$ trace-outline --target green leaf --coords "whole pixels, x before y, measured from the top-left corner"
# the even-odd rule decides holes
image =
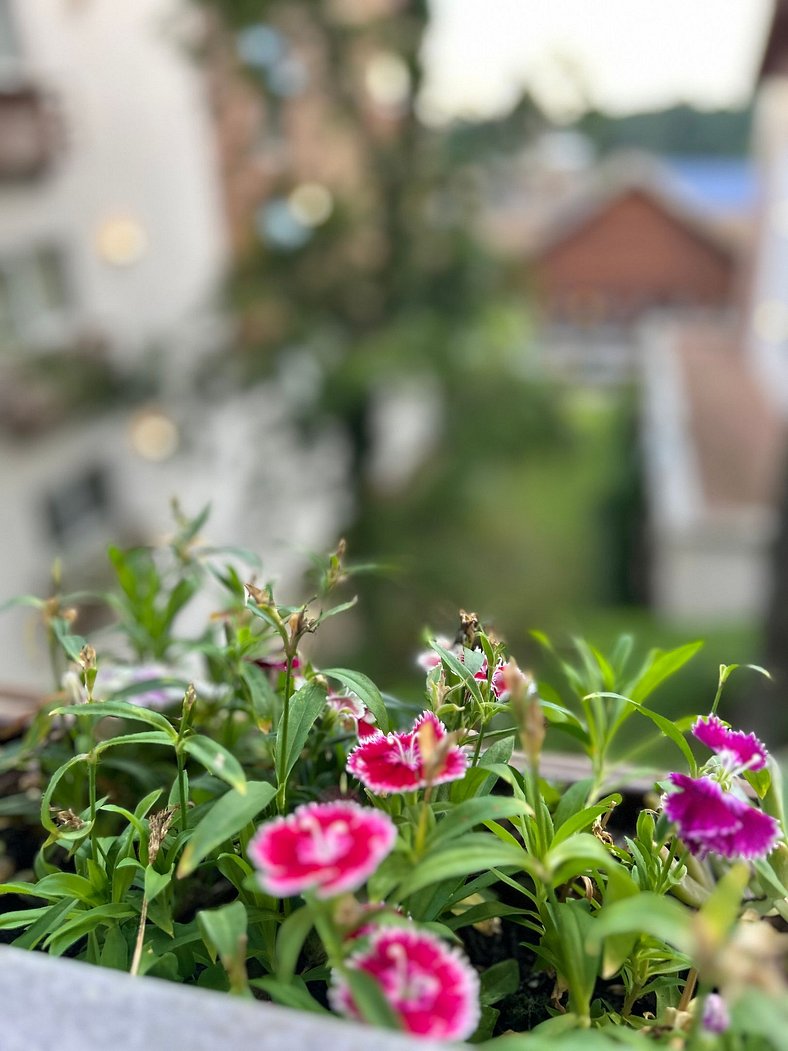
[[[596,804],[578,811],[564,821],[554,835],[553,844],[556,845],[563,842],[576,834],[591,826],[595,820],[605,814],[615,805],[621,802],[622,796],[617,793],[607,797]]]
[[[279,785],[286,782],[301,753],[313,724],[324,709],[326,700],[326,691],[314,682],[308,682],[290,698],[287,738],[286,745],[288,754],[283,754],[282,748],[285,743],[283,731],[285,716],[283,711],[277,730],[276,745],[276,766]]]
[[[431,646],[439,655],[442,661],[465,685],[479,706],[484,705],[479,683],[461,661],[452,653],[435,642],[431,642]]]
[[[150,864],[145,868],[144,883],[144,895],[146,900],[150,903],[154,901],[166,888],[170,884],[173,874],[173,865],[164,873],[157,872]]]
[[[276,942],[277,976],[283,984],[290,982],[296,970],[302,947],[314,925],[314,920],[312,912],[307,906],[302,906],[287,917],[280,927]]]
[[[97,719],[112,717],[143,722],[148,724],[163,732],[173,741],[177,740],[177,732],[165,717],[158,712],[142,707],[121,701],[96,701],[91,703],[63,706],[53,710],[53,715],[69,714],[79,716],[80,718]]]
[[[38,944],[45,936],[59,927],[63,919],[76,907],[75,899],[62,899],[51,906],[42,910],[33,910],[41,913],[23,934],[19,935],[12,943],[16,947],[30,950],[35,949]]]
[[[243,769],[237,759],[225,748],[217,742],[201,734],[186,738],[182,743],[182,748],[211,774],[223,780],[241,794],[246,794],[246,779]]]
[[[532,809],[525,801],[510,797],[484,796],[478,798],[467,800],[453,807],[446,816],[439,819],[435,830],[430,838],[430,850],[439,844],[443,844],[480,824],[489,820],[532,814]]]
[[[117,920],[129,918],[135,915],[135,910],[129,905],[118,903],[109,903],[87,910],[79,912],[57,928],[45,941],[44,945],[53,956],[60,956],[77,941],[99,926],[109,924]]]
[[[207,811],[194,828],[190,839],[183,851],[177,870],[177,878],[183,878],[193,872],[204,858],[213,850],[234,837],[270,803],[276,793],[274,787],[267,782],[251,781],[246,783],[243,795],[234,789],[226,793]]]
[[[388,712],[380,692],[371,679],[359,672],[342,668],[332,668],[321,671],[323,675],[337,680],[356,695],[373,714],[378,728],[385,733],[389,732],[390,726]]]
[[[657,725],[664,735],[674,742],[687,761],[692,777],[697,775],[697,764],[694,756],[683,734],[673,721],[646,707],[632,698],[620,694],[608,692],[588,695],[587,700],[596,697],[625,701]]]
[[[88,757],[85,753],[74,755],[54,772],[42,797],[40,815],[41,824],[51,833],[53,839],[61,838],[63,834],[61,830],[55,823],[50,814],[50,808],[55,791],[58,785],[67,772],[73,767],[88,760]]]
[[[94,749],[97,754],[101,754],[107,750],[122,745],[160,745],[170,747],[174,747],[175,741],[170,734],[157,730],[152,730],[110,738],[97,744]]]
[[[493,867],[513,867],[537,876],[542,872],[537,862],[522,849],[503,842],[487,834],[470,834],[465,836],[462,844],[434,852],[421,859],[399,886],[396,897],[400,901],[424,887],[452,878],[466,876],[472,873],[486,871]]]
[[[664,681],[686,664],[703,646],[703,641],[695,641],[665,652],[654,650],[648,656],[645,663],[632,682],[623,691],[635,704],[640,704]]]
[[[303,1010],[330,1016],[330,1012],[313,998],[303,983],[298,980],[286,983],[272,976],[266,976],[262,978],[253,979],[249,984],[254,987],[262,989],[271,996],[272,1000],[277,1004],[297,1010]]]
[[[673,946],[681,952],[691,956],[695,948],[695,937],[692,919],[693,913],[675,899],[651,892],[641,892],[636,895],[604,906],[597,915],[589,935],[596,943],[606,937],[628,933],[648,935]]]
[[[618,864],[598,839],[586,833],[577,833],[571,838],[552,846],[544,860],[545,865],[550,873],[553,886],[558,886],[588,869],[600,869],[606,872]]]
[[[349,987],[353,1001],[363,1020],[374,1026],[398,1030],[402,1028],[401,1020],[398,1014],[390,1004],[378,982],[369,974],[360,970],[346,968],[344,977]]]
[[[503,998],[517,991],[520,983],[519,965],[515,959],[505,959],[486,969],[481,976],[480,1002],[484,1005],[490,1005],[494,1004]]]
[[[204,941],[211,952],[218,952],[223,962],[230,961],[238,955],[239,948],[245,945],[247,930],[247,910],[239,899],[229,904],[213,910],[203,910],[197,913],[197,922]]]

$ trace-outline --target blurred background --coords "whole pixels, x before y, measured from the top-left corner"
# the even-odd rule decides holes
[[[765,0],[602,0],[589,20],[586,0],[431,0],[0,0],[0,601],[17,593],[49,594],[53,562],[62,559],[64,587],[100,587],[108,583],[107,542],[148,543],[171,529],[170,498],[192,515],[211,502],[206,536],[259,551],[283,601],[298,601],[308,556],[347,536],[351,562],[379,562],[386,572],[358,578],[359,612],[332,621],[331,663],[355,662],[387,689],[418,694],[422,681],[413,660],[425,628],[453,635],[459,606],[475,610],[505,638],[522,665],[535,658],[528,630],[541,627],[562,641],[579,632],[604,649],[625,629],[646,647],[706,637],[680,700],[700,711],[713,694],[719,662],[756,661],[772,668],[777,686],[741,681],[751,723],[775,736],[788,731],[788,473],[783,467],[783,429],[788,406],[788,3]],[[44,646],[31,611],[15,609],[0,616],[1,690],[5,698],[25,698],[47,682]]]

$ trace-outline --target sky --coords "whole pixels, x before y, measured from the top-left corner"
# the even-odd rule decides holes
[[[439,121],[455,117],[482,118],[506,112],[516,101],[527,86],[549,113],[558,119],[570,119],[589,104],[615,114],[662,108],[685,101],[703,108],[737,107],[747,100],[761,56],[772,8],[772,0],[430,0],[431,20],[424,47],[425,80],[420,103],[425,120]]]

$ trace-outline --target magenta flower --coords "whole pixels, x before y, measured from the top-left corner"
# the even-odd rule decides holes
[[[780,836],[779,825],[775,819],[747,803],[732,792],[723,790],[719,783],[706,776],[695,779],[679,773],[670,773],[670,779],[679,791],[667,793],[664,800],[664,814],[677,825],[680,836],[692,853],[702,858],[711,851],[730,859],[757,859],[766,857],[775,846]]]
[[[347,958],[347,967],[366,972],[377,980],[387,1001],[400,1017],[405,1031],[415,1036],[449,1040],[464,1040],[476,1030],[480,1015],[478,974],[458,949],[449,947],[433,934],[409,928],[386,927],[377,929],[369,937],[367,945]],[[329,996],[332,1009],[355,1020],[361,1017],[346,980],[335,971]]]
[[[377,733],[361,741],[348,755],[347,770],[356,777],[374,794],[410,791],[463,778],[467,765],[467,758],[462,748],[452,742],[443,724],[433,712],[425,711],[414,723],[412,729],[406,732]]]
[[[763,768],[766,764],[768,754],[764,746],[753,733],[747,734],[741,731],[735,731],[726,726],[716,715],[712,714],[704,719],[698,719],[692,728],[694,736],[723,759],[730,766],[738,770],[758,770]]]
[[[261,826],[249,843],[248,855],[259,871],[259,880],[264,890],[274,896],[288,897],[313,889],[319,899],[358,889],[392,850],[396,837],[396,828],[387,814],[349,801],[311,803],[298,807],[290,816],[277,818]]]

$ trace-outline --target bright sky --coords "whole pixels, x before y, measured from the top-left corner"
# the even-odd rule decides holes
[[[421,102],[426,120],[453,116],[484,117],[505,111],[517,100],[523,87],[528,85],[553,116],[571,116],[586,97],[594,106],[617,113],[659,108],[683,101],[710,108],[736,106],[746,102],[763,48],[773,0],[430,0],[432,18],[425,44],[425,82]]]

